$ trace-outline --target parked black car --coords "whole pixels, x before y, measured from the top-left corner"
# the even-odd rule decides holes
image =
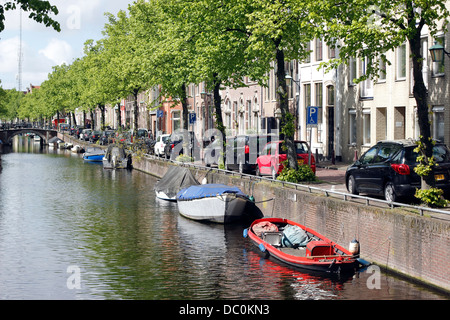
[[[100,145],[106,145],[112,143],[115,135],[115,131],[113,130],[105,130],[100,137]]]
[[[85,128],[84,126],[76,126],[74,130],[74,135],[78,140],[80,137],[80,135]]]
[[[347,168],[346,175],[346,181],[347,189],[350,193],[355,194],[363,193],[374,195],[383,195],[387,201],[396,201],[400,198],[414,196],[416,189],[421,189],[421,177],[413,171],[418,164],[416,160],[418,155],[414,150],[417,146],[413,140],[400,140],[398,141],[381,141],[367,151],[353,164]],[[450,192],[450,151],[445,144],[437,142],[434,147],[433,153],[438,165],[435,170],[436,187],[442,189],[447,193]]]
[[[95,143],[100,139],[102,132],[97,130],[93,130],[89,135],[89,142],[91,143]]]

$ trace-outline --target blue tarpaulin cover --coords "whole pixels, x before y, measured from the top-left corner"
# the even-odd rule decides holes
[[[221,184],[206,184],[202,185],[194,185],[180,191],[177,195],[177,200],[187,200],[198,199],[208,197],[212,197],[226,193],[234,193],[238,195],[246,196],[239,188],[225,185]]]

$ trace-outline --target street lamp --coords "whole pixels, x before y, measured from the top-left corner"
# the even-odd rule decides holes
[[[436,40],[434,44],[430,49],[429,47],[429,49],[432,61],[435,62],[439,62],[443,61],[444,57],[444,53],[448,56],[450,56],[450,53],[446,51],[445,52],[444,46],[439,43]]]
[[[279,107],[274,111],[274,115],[277,121],[278,131],[278,136],[280,136],[281,129],[280,126],[281,128],[281,123],[282,113],[281,109]]]

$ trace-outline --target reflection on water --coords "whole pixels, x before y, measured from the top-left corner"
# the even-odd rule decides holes
[[[381,276],[381,289],[368,289],[367,282],[370,275],[363,273],[347,279],[329,278],[301,272],[262,257],[242,235],[243,225],[226,226],[200,223],[183,218],[178,213],[176,203],[166,202],[155,198],[153,188],[157,178],[136,171],[120,170],[103,170],[101,164],[84,163],[80,155],[67,151],[44,148],[40,150],[39,145],[24,138],[16,138],[14,152],[2,155],[3,170],[0,174],[0,299],[258,299],[281,300],[308,299],[442,299],[438,295],[386,275]]]

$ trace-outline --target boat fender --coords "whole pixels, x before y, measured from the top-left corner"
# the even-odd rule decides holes
[[[243,230],[243,237],[246,238],[247,238],[248,234],[248,229],[247,228]]]
[[[266,248],[265,248],[264,244],[260,243],[262,244],[258,244],[260,245],[258,246],[261,252],[265,253],[266,252]]]
[[[355,239],[354,239],[350,242],[349,247],[349,252],[354,256],[359,255],[360,250],[359,247],[359,242]]]
[[[371,265],[372,264],[368,261],[361,258],[357,258],[359,259],[355,259],[364,267],[367,267]]]

